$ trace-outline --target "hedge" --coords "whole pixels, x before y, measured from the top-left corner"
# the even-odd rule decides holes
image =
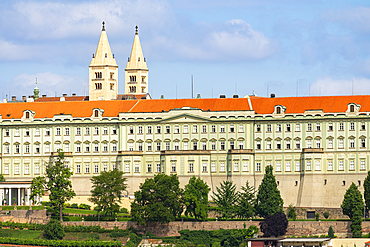
[[[86,246],[93,247],[121,247],[122,243],[118,241],[107,241],[91,240],[77,241],[55,240],[30,239],[11,238],[1,237],[0,238],[0,244],[9,244],[28,245],[41,246],[72,247],[82,247]]]

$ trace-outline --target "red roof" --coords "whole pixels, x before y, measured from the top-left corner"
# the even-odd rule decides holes
[[[89,99],[89,96],[69,96],[65,97],[65,101],[85,101]],[[37,102],[49,102],[60,101],[60,98],[62,97],[41,97],[34,101]]]

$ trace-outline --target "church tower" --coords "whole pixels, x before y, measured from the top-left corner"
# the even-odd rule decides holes
[[[112,100],[117,98],[118,90],[118,67],[114,57],[112,54],[107,36],[105,29],[105,23],[103,22],[103,26],[97,48],[95,54],[92,59],[89,68],[89,101],[104,100]]]
[[[138,32],[138,28],[136,25],[136,30],[133,44],[131,54],[128,61],[125,71],[125,94],[148,94],[148,70],[145,58],[144,58],[139,38]]]

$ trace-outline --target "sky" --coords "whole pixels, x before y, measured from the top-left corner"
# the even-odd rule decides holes
[[[194,88],[193,96],[200,94],[202,98],[218,97],[222,94],[231,97],[236,93],[241,97],[249,95],[267,96],[274,92],[277,97],[320,95],[357,95],[370,94],[370,1],[366,0],[321,0],[227,0],[146,0],[78,1],[74,0],[52,1],[0,1],[0,84],[2,97],[32,95],[37,80],[41,95],[60,96],[64,93],[82,95],[88,95],[88,67],[98,42],[103,20],[106,24],[106,30],[112,51],[119,67],[119,93],[124,93],[124,72],[137,25],[143,51],[149,70],[149,92],[153,98],[192,98],[191,79],[193,75]]]

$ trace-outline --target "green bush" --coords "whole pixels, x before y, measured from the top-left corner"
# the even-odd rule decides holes
[[[295,221],[297,216],[296,209],[291,203],[288,208],[287,217],[294,220]]]
[[[70,208],[73,208],[78,209],[79,208],[77,203],[74,203],[70,205]]]
[[[328,220],[329,214],[329,212],[325,211],[323,214],[326,220],[327,218]]]
[[[45,246],[52,246],[59,247],[64,246],[83,247],[87,246],[100,247],[121,247],[122,243],[118,241],[112,241],[90,240],[76,241],[54,240],[32,239],[24,239],[14,238],[0,237],[0,244],[11,244],[24,245]]]
[[[123,207],[121,208],[120,208],[119,212],[121,213],[128,214],[128,209],[127,209]]]
[[[320,220],[320,216],[319,213],[315,213],[315,220],[318,221]]]
[[[328,231],[328,235],[326,235],[330,238],[334,238],[335,236],[334,230],[333,230],[332,226],[330,226]]]
[[[130,239],[126,244],[126,246],[130,247],[134,247],[138,246],[141,241],[141,238],[137,235],[134,233],[130,233]]]
[[[90,210],[91,206],[83,203],[82,203],[77,207],[80,209]]]
[[[44,237],[47,239],[52,240],[63,239],[64,235],[65,237],[65,233],[64,229],[59,220],[51,219],[50,220],[45,226],[44,229]]]

